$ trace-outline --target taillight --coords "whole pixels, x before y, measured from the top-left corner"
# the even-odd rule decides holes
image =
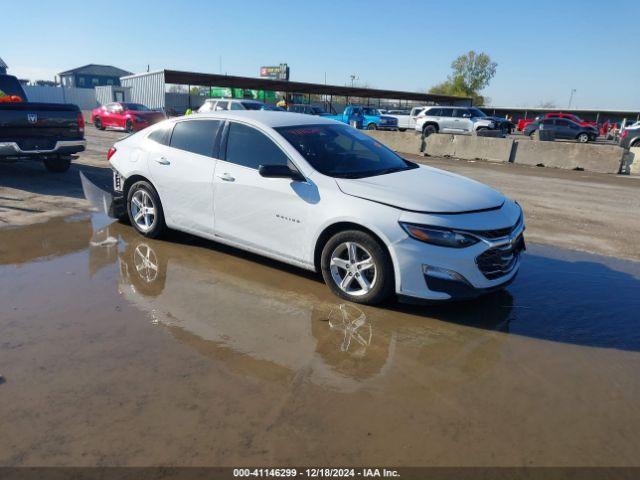
[[[85,125],[84,116],[83,118],[82,112],[78,112],[77,115],[77,117],[78,129],[81,134],[84,135]]]
[[[114,147],[110,147],[107,153],[107,160],[108,162],[115,153],[116,153],[116,148]]]

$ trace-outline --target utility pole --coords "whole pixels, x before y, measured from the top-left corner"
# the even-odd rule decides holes
[[[351,87],[354,87],[354,81],[358,79],[358,76],[354,74],[352,74],[350,75],[351,83]]]
[[[571,90],[571,92],[568,105],[568,109],[571,109],[572,102],[574,94],[576,91],[576,89],[575,88]]]

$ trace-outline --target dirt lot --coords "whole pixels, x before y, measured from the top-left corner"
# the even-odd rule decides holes
[[[634,213],[640,211],[640,178],[595,174],[581,172],[436,158],[413,157],[418,161],[474,178],[499,190],[519,201],[525,210],[528,238],[532,241],[607,255],[640,260],[640,244],[633,240],[640,231],[640,216]],[[88,211],[89,205],[83,198],[78,173],[83,170],[93,180],[109,184],[111,174],[106,161],[106,151],[123,133],[110,131],[100,132],[89,126],[87,132],[88,148],[67,174],[57,175],[49,173],[37,162],[23,162],[12,164],[0,164],[0,228],[41,222],[53,217]]]
[[[0,354],[0,466],[218,466],[227,465],[550,466],[640,466],[640,329],[640,263],[613,257],[639,258],[638,181],[627,178],[429,158],[429,163],[485,181],[521,201],[527,214],[529,244],[518,279],[505,291],[473,302],[421,307],[393,303],[380,307],[357,307],[335,298],[316,275],[177,232],[162,241],[146,240],[127,226],[85,211],[77,171],[108,182],[103,151],[121,134],[89,130],[90,148],[69,174],[55,176],[36,164],[0,166]],[[608,257],[554,247],[547,244],[601,252]]]

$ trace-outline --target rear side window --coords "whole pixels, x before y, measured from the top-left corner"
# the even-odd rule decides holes
[[[443,108],[441,111],[440,116],[447,117],[453,117],[453,109],[449,108]]]
[[[250,168],[256,169],[261,165],[288,165],[288,158],[280,148],[270,139],[266,135],[254,128],[239,123],[231,122],[229,126],[229,131],[227,140],[226,161],[232,163]]]
[[[430,108],[426,113],[426,115],[433,116],[440,116],[441,114],[442,109],[440,108]]]
[[[241,103],[236,102],[232,102],[231,105],[231,110],[244,110],[244,108],[239,104]]]
[[[171,134],[171,126],[169,125],[157,129],[152,132],[148,135],[148,138],[153,141],[162,145],[169,145],[169,141]]]
[[[210,157],[214,156],[214,149],[216,138],[222,124],[221,120],[189,120],[176,123],[174,127],[170,142],[170,146],[174,148]]]
[[[227,101],[218,101],[216,105],[215,110],[219,110],[217,111],[224,110],[228,110],[229,108],[229,102]]]

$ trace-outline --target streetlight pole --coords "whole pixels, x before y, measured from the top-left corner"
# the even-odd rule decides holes
[[[571,92],[569,101],[568,105],[568,109],[571,109],[571,107],[573,96],[576,91],[576,89],[572,89]]]

